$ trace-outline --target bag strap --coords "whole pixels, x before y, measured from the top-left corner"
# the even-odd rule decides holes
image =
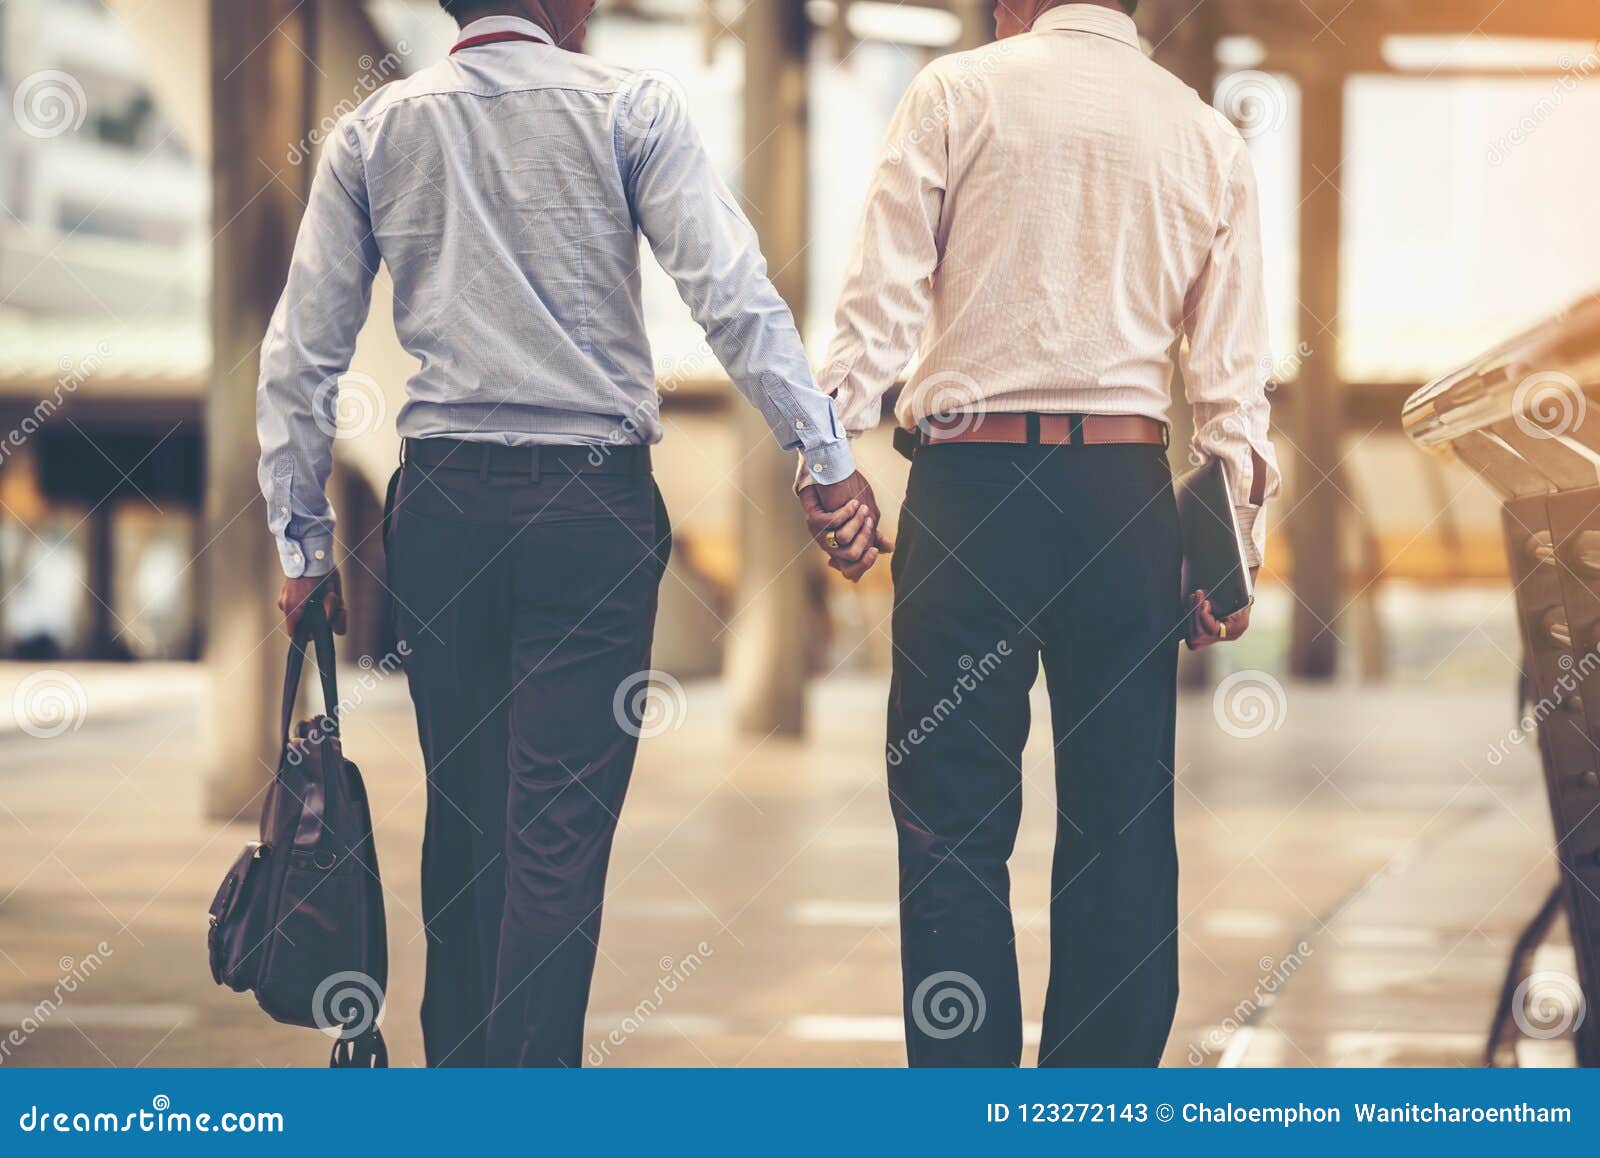
[[[314,641],[323,697],[324,716],[330,720],[332,734],[337,735],[339,728],[335,651],[332,631],[323,604],[326,580],[312,592],[305,602],[301,618],[291,639],[286,668],[281,714],[281,736],[285,746],[289,742],[295,706],[305,659],[307,641]]]
[[[336,1041],[331,1052],[329,1068],[388,1068],[388,1051],[380,1030],[375,1025],[356,1037]]]

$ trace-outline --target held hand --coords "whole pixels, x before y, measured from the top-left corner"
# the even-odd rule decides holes
[[[1247,606],[1224,619],[1216,618],[1205,590],[1198,590],[1189,596],[1190,612],[1187,641],[1189,649],[1197,651],[1221,642],[1230,642],[1239,638],[1249,629],[1251,608]]]
[[[815,484],[801,489],[800,500],[811,535],[830,556],[830,565],[854,582],[859,580],[875,563],[879,555],[892,552],[893,544],[881,531],[881,514],[871,487],[861,473],[857,472],[838,483],[826,486]]]
[[[302,618],[306,602],[320,585],[326,580],[323,598],[323,608],[335,634],[344,635],[347,628],[347,614],[342,592],[342,579],[337,569],[325,576],[285,578],[277,604],[284,617],[283,630],[292,637]]]

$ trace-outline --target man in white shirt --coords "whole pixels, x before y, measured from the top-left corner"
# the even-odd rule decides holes
[[[1051,698],[1059,813],[1051,902],[1052,963],[1039,1056],[1040,1065],[1156,1065],[1169,1033],[1177,996],[1177,872],[1173,810],[1176,645],[1234,640],[1248,627],[1248,608],[1220,622],[1202,593],[1180,593],[1181,539],[1166,452],[1172,350],[1178,344],[1198,454],[1224,462],[1250,566],[1258,568],[1265,542],[1261,506],[1279,492],[1265,387],[1269,357],[1254,176],[1244,141],[1223,116],[1143,54],[1131,14],[1138,0],[999,0],[996,44],[936,60],[914,80],[895,117],[868,199],[820,383],[852,436],[878,424],[882,396],[915,357],[895,418],[915,455],[895,553],[894,668],[888,731],[889,786],[899,833],[905,1016],[912,1065],[1019,1065],[1022,1021],[1007,866],[1019,824],[1029,695],[1042,658]],[[819,539],[825,538],[830,495],[815,487],[806,503]],[[832,564],[855,579],[875,554],[853,535],[861,559]]]

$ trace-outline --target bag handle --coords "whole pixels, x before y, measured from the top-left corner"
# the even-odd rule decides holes
[[[330,721],[332,734],[337,736],[339,727],[334,638],[323,604],[327,583],[325,578],[305,601],[301,618],[291,639],[286,667],[281,714],[281,734],[285,747],[290,740],[294,711],[304,664],[307,641],[314,641],[324,703],[324,716]]]

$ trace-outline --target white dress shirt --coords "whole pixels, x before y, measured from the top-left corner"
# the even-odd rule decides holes
[[[896,420],[907,429],[934,415],[1036,411],[1131,414],[1167,419],[1174,345],[1187,338],[1180,355],[1196,428],[1194,450],[1226,463],[1251,564],[1259,564],[1266,532],[1250,494],[1272,499],[1280,490],[1265,389],[1270,370],[1257,200],[1251,159],[1237,130],[1192,90],[1143,54],[1132,19],[1101,5],[1069,4],[1045,12],[1027,34],[936,60],[915,78],[895,116],[873,181],[819,385],[835,396],[842,421],[853,436],[878,424],[882,397],[915,355],[916,366],[898,403]]]

